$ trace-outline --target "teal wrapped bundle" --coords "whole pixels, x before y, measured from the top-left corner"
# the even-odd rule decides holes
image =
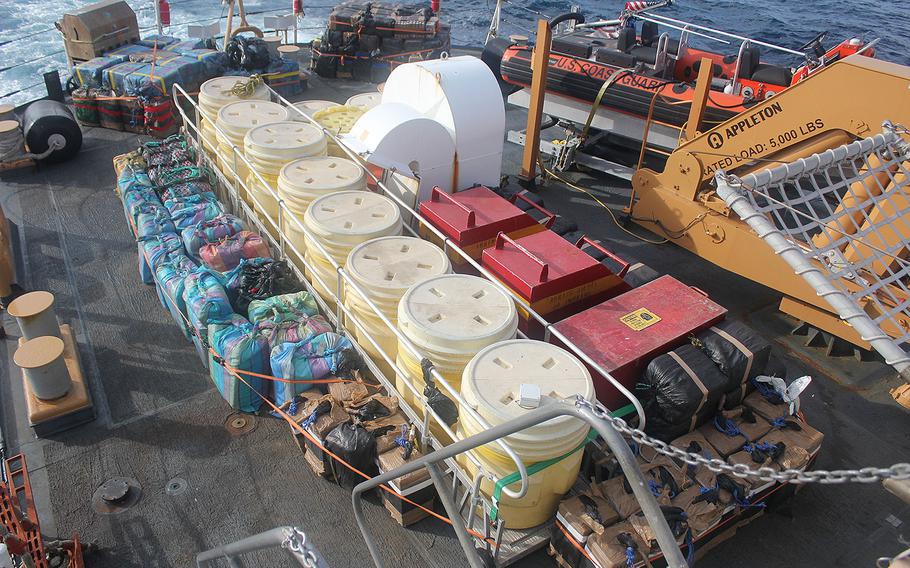
[[[174,253],[178,253],[184,256],[182,239],[175,233],[170,233],[164,233],[150,237],[147,240],[138,242],[138,248],[140,275],[144,283],[150,285],[155,282],[155,268]]]
[[[272,373],[277,378],[296,381],[312,381],[347,373],[360,366],[360,359],[349,339],[340,335],[331,332],[320,334],[295,343],[285,343],[272,349],[270,357]],[[291,400],[297,395],[312,388],[315,384],[301,383],[287,383],[276,381],[274,385],[274,403],[279,406]]]
[[[219,273],[200,266],[185,278],[184,298],[190,323],[197,332],[198,337],[207,338],[208,334],[207,327],[209,323],[224,322],[230,319],[233,314],[233,310],[224,287],[225,281],[224,277]]]
[[[137,232],[136,236],[138,240],[142,241],[152,236],[168,232],[176,232],[176,228],[171,220],[169,212],[161,205],[148,201],[138,205],[134,208],[136,215],[135,219]]]
[[[123,198],[124,212],[128,220],[129,225],[137,230],[138,227],[138,217],[141,205],[152,204],[159,207],[163,206],[157,194],[153,188],[149,187],[136,186],[123,194]]]
[[[234,314],[228,321],[212,323],[208,326],[210,347],[222,361],[217,360],[210,352],[209,370],[211,378],[221,395],[234,409],[244,412],[256,412],[262,404],[262,399],[257,392],[267,397],[269,386],[265,379],[241,373],[242,381],[224,367],[225,364],[239,371],[247,371],[260,374],[271,375],[269,356],[269,347],[267,339],[258,329],[245,318]]]
[[[102,72],[106,69],[112,66],[126,61],[126,56],[122,55],[117,55],[113,56],[108,56],[96,57],[75,66],[73,70],[73,76],[77,84],[86,87],[97,88],[102,86]]]
[[[191,52],[192,50],[199,49],[204,47],[204,41],[199,39],[191,39],[189,40],[181,40],[171,44],[166,47],[165,50],[174,52],[180,55],[187,55],[187,52]]]
[[[135,42],[134,45],[143,47],[149,50],[153,49],[162,50],[181,41],[180,38],[159,34],[154,34]],[[195,41],[202,41],[200,40],[192,40]]]
[[[297,319],[276,319],[262,320],[255,324],[267,339],[272,349],[285,343],[296,343],[310,337],[332,331],[332,327],[324,317],[318,314],[311,316],[303,316]]]
[[[213,219],[224,213],[223,206],[215,199],[208,200],[203,196],[194,196],[175,201],[171,200],[164,206],[168,210],[178,232],[188,227],[194,227],[200,224]],[[210,194],[214,198],[214,194]]]
[[[196,195],[210,193],[214,195],[214,191],[212,187],[208,182],[198,182],[179,183],[171,186],[166,189],[160,191],[159,195],[163,202],[174,199]]]
[[[220,203],[214,193],[208,192],[186,196],[176,197],[164,200],[164,206],[171,214],[176,227],[180,229],[195,223],[195,222],[188,223],[178,222],[178,219],[184,220],[190,219],[194,216],[188,211],[182,211],[195,206],[209,205],[213,204],[217,206],[217,213],[207,218],[213,218],[224,211]]]
[[[182,230],[181,235],[188,254],[199,262],[199,249],[206,244],[219,241],[224,238],[232,236],[243,230],[243,225],[240,219],[232,215],[224,213],[211,219],[199,222]]]
[[[162,171],[156,185],[161,189],[165,189],[175,184],[198,181],[214,184],[216,179],[214,173],[206,167],[194,166],[182,166],[166,171]]]
[[[186,278],[197,268],[196,264],[188,257],[184,255],[175,255],[162,262],[155,268],[156,282],[160,301],[170,313],[187,339],[192,337],[189,329],[187,308],[184,296]]]
[[[260,300],[254,300],[250,302],[248,310],[249,320],[254,323],[267,320],[276,321],[299,320],[313,316],[318,315],[318,306],[314,296],[306,291],[275,296]]]
[[[137,170],[134,166],[130,165],[123,169],[118,177],[117,183],[118,187],[118,191],[122,199],[127,193],[135,189],[146,188],[154,188],[155,184],[151,180],[145,170]]]

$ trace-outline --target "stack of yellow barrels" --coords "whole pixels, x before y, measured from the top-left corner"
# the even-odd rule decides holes
[[[249,77],[237,76],[221,76],[206,81],[201,85],[198,97],[199,109],[202,115],[200,122],[200,134],[203,147],[209,155],[214,155],[218,144],[214,125],[219,111],[226,104],[243,100],[269,100],[269,90],[264,84],[260,84],[248,97],[242,97],[231,91],[239,83],[249,81]]]
[[[238,155],[243,153],[243,145],[244,137],[249,130],[258,126],[288,120],[288,110],[279,104],[267,101],[253,100],[245,100],[227,104],[218,111],[216,123],[221,132],[217,132],[218,150],[218,164],[225,176],[233,180],[235,172],[234,167],[236,162],[236,172],[237,178],[245,183],[249,174],[248,168],[239,157],[235,160],[233,148],[236,146]],[[248,199],[243,190],[238,187],[243,198]]]
[[[579,395],[592,402],[595,396],[592,377],[583,363],[567,351],[549,343],[522,339],[497,343],[478,352],[464,369],[460,395],[468,405],[492,427],[516,418],[534,409],[552,404],[559,400]],[[522,499],[514,499],[503,493],[498,504],[498,513],[510,529],[523,529],[541,525],[553,517],[562,498],[574,484],[579,472],[585,442],[590,429],[586,423],[576,418],[567,416],[556,418],[504,438],[529,470],[536,463],[557,460],[529,477],[528,492]],[[476,454],[485,470],[501,479],[516,471],[515,464],[497,443],[479,447]],[[459,437],[468,437],[487,430],[464,409],[459,408]],[[478,472],[476,466],[462,454],[457,459],[471,478]],[[489,497],[494,493],[494,484],[484,477],[480,490]],[[520,481],[506,487],[515,491],[519,489]]]
[[[400,332],[416,346],[420,353],[416,356],[399,343],[396,365],[405,375],[396,375],[396,388],[402,396],[419,414],[423,414],[423,405],[406,385],[406,380],[414,385],[419,393],[423,393],[425,385],[420,361],[424,356],[434,364],[436,369],[456,391],[460,388],[464,368],[478,351],[492,344],[517,337],[518,315],[514,301],[505,292],[488,280],[471,275],[449,274],[428,279],[411,287],[403,296],[398,307],[398,324]],[[449,441],[437,426],[431,429],[440,440]],[[441,391],[448,397],[448,392],[440,386]]]
[[[317,112],[327,108],[331,108],[341,106],[339,103],[325,100],[310,100],[294,103],[292,106],[302,111],[307,115],[311,117]],[[291,120],[303,122],[309,122],[304,116],[290,108]]]
[[[365,113],[365,109],[358,107],[346,106],[342,105],[333,107],[325,108],[316,112],[312,116],[316,122],[325,128],[335,136],[348,133],[360,117]],[[348,157],[337,144],[330,140],[328,147],[328,155],[340,157]]]
[[[429,278],[450,273],[451,265],[444,251],[434,244],[418,238],[403,236],[391,236],[370,240],[352,249],[345,263],[345,267],[350,277],[397,330],[399,302],[401,298],[411,286]],[[394,379],[391,367],[380,354],[380,349],[394,361],[397,355],[398,341],[393,331],[385,324],[357,290],[346,289],[344,301],[354,317],[361,323],[364,329],[354,325],[350,326],[354,336],[370,355],[387,378]],[[367,333],[379,344],[379,349],[366,337]]]
[[[309,235],[305,235],[305,258],[312,270],[309,276],[316,291],[328,302],[334,302],[333,298],[338,290],[338,276],[332,261],[343,267],[351,250],[358,244],[383,236],[399,235],[403,227],[400,212],[396,204],[385,196],[363,191],[344,191],[323,196],[313,201],[307,209],[304,218],[304,225],[331,257],[327,258],[311,239]]]
[[[289,163],[280,170],[277,182],[278,196],[284,200],[286,217],[283,222],[286,239],[302,254],[305,250],[304,234],[295,221],[303,222],[306,211],[312,201],[321,196],[342,191],[364,191],[368,188],[365,173],[361,166],[350,160],[336,157],[319,156],[299,159]],[[290,257],[299,262],[303,260],[291,251]]]
[[[262,220],[275,237],[279,226],[279,208],[277,199],[272,194],[277,192],[279,173],[284,166],[297,159],[314,156],[324,156],[326,151],[326,137],[317,126],[298,122],[286,121],[259,126],[251,129],[244,135],[244,154],[256,172],[266,181],[268,188],[264,187],[255,174],[251,172],[247,179],[247,184],[251,205],[260,217],[268,217]]]

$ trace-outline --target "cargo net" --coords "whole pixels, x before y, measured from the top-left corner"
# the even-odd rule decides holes
[[[910,335],[910,146],[906,128],[885,123],[883,133],[789,163],[742,177],[738,182],[757,211],[763,214],[813,261],[820,265],[827,279],[866,312],[882,330],[908,351]]]

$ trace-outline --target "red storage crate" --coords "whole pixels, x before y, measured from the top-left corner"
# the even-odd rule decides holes
[[[501,232],[513,237],[519,237],[543,231],[546,227],[517,207],[485,186],[478,186],[449,195],[437,187],[433,189],[430,199],[420,204],[419,213],[463,250],[473,259],[479,261],[483,250],[494,245],[497,234]],[[421,237],[443,247],[443,243],[439,237],[422,224],[419,231]],[[456,271],[470,267],[466,260],[453,251],[449,256]]]
[[[482,265],[529,304],[532,309],[552,322],[576,313],[629,290],[630,286],[608,268],[574,245],[550,230],[545,230],[534,234],[514,239],[501,233],[497,236],[494,246],[483,251]],[[520,329],[530,336],[540,338],[543,334],[543,326],[531,317],[523,307],[519,306]]]
[[[689,336],[716,323],[725,317],[727,310],[709,299],[704,293],[686,285],[672,277],[666,275],[557,323],[554,327],[624,386],[632,390],[648,363],[654,358],[686,342]],[[598,399],[608,408],[616,410],[629,402],[604,377],[594,372],[595,389]]]

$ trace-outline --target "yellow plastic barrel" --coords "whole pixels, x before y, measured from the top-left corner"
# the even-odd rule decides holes
[[[201,85],[198,97],[199,109],[201,113],[200,126],[203,147],[209,155],[214,155],[217,147],[216,131],[214,125],[217,119],[218,111],[226,104],[243,100],[269,100],[269,91],[263,83],[248,97],[244,98],[230,92],[237,83],[248,81],[250,77],[236,76],[221,76],[206,81]]]
[[[344,158],[317,156],[295,160],[282,167],[278,175],[277,188],[279,197],[284,200],[287,218],[283,220],[286,239],[302,254],[305,250],[304,234],[295,221],[303,221],[306,210],[313,200],[328,194],[343,191],[365,191],[367,187],[365,172],[359,164]],[[292,259],[301,260],[291,253]]]
[[[398,307],[398,328],[421,352],[417,358],[403,345],[399,344],[396,365],[405,375],[396,375],[396,389],[418,414],[423,415],[423,407],[404,382],[409,381],[422,393],[425,387],[420,359],[425,356],[435,365],[436,369],[456,391],[460,388],[464,368],[478,351],[492,344],[517,337],[518,316],[515,304],[507,294],[488,280],[470,275],[451,274],[431,278],[412,286],[403,296]],[[442,440],[447,439],[439,428],[433,428],[434,434]],[[443,394],[450,396],[444,389]]]
[[[343,267],[352,249],[357,245],[369,240],[384,236],[399,235],[402,229],[401,215],[397,205],[387,197],[369,192],[359,191],[345,191],[326,195],[315,200],[308,207],[304,216],[304,224],[335,262]],[[305,258],[313,273],[307,273],[316,291],[328,302],[333,302],[337,287],[337,273],[331,262],[311,240],[309,236],[305,235]],[[316,277],[323,279],[324,287]]]
[[[492,426],[517,418],[535,409],[577,395],[591,401],[595,397],[592,377],[583,363],[566,350],[546,342],[519,339],[497,343],[479,351],[465,367],[461,384],[461,394],[466,403]],[[584,443],[590,429],[586,423],[574,417],[559,417],[509,436],[505,440],[528,468],[537,463],[562,458],[530,476],[528,493],[522,499],[513,499],[502,493],[499,503],[499,515],[510,529],[522,529],[541,525],[553,517],[561,500],[573,485],[579,472],[583,450],[574,451]],[[498,444],[491,443],[479,448],[476,454],[485,469],[501,478],[516,472],[515,464]],[[486,430],[462,408],[459,412],[459,435],[467,437]],[[476,466],[462,454],[456,459],[472,479],[477,472]],[[487,496],[493,495],[494,483],[484,477],[480,490]],[[507,487],[516,492],[520,487],[520,481]]]
[[[357,107],[343,105],[341,106],[325,108],[312,115],[317,122],[336,136],[348,133],[359,118],[365,113],[365,109]],[[328,147],[328,156],[347,157],[347,154],[343,152],[339,146],[330,140]]]
[[[249,130],[258,126],[288,120],[288,110],[279,104],[267,101],[255,100],[243,100],[226,104],[218,112],[216,124],[221,130],[216,136],[218,143],[218,164],[223,173],[230,179],[234,178],[233,168],[234,164],[233,146],[238,148],[237,153],[243,153],[243,145],[244,137]],[[246,181],[249,174],[248,169],[242,160],[237,158],[237,174],[240,180]],[[243,196],[242,188],[238,188]]]
[[[270,191],[265,189],[253,173],[248,176],[247,185],[250,191],[250,204],[261,218],[265,214],[273,223],[265,222],[266,227],[272,229],[277,228],[279,211],[278,202],[271,192],[277,193],[277,182],[280,171],[284,166],[298,158],[324,155],[326,150],[326,137],[320,129],[313,125],[290,121],[261,125],[251,129],[244,135],[244,154],[253,167],[269,184]]]
[[[373,108],[381,103],[382,94],[378,92],[367,92],[355,95],[351,97],[346,101],[345,105],[352,107],[361,108],[365,111]]]
[[[312,117],[315,113],[324,109],[342,106],[338,103],[332,101],[322,100],[310,100],[294,103],[292,106],[302,111]],[[308,122],[306,118],[292,109],[290,111],[291,120],[302,122]]]
[[[403,236],[391,236],[370,240],[357,246],[349,253],[345,266],[349,275],[390,322],[397,328],[399,302],[401,298],[412,285],[432,277],[450,273],[451,265],[444,251],[434,244],[418,238]],[[397,354],[398,341],[395,335],[358,292],[346,289],[344,303],[367,331],[380,345],[381,350],[394,361]],[[392,367],[387,364],[377,348],[367,339],[359,327],[351,323],[349,327],[358,341],[371,356],[387,378],[393,379]]]

